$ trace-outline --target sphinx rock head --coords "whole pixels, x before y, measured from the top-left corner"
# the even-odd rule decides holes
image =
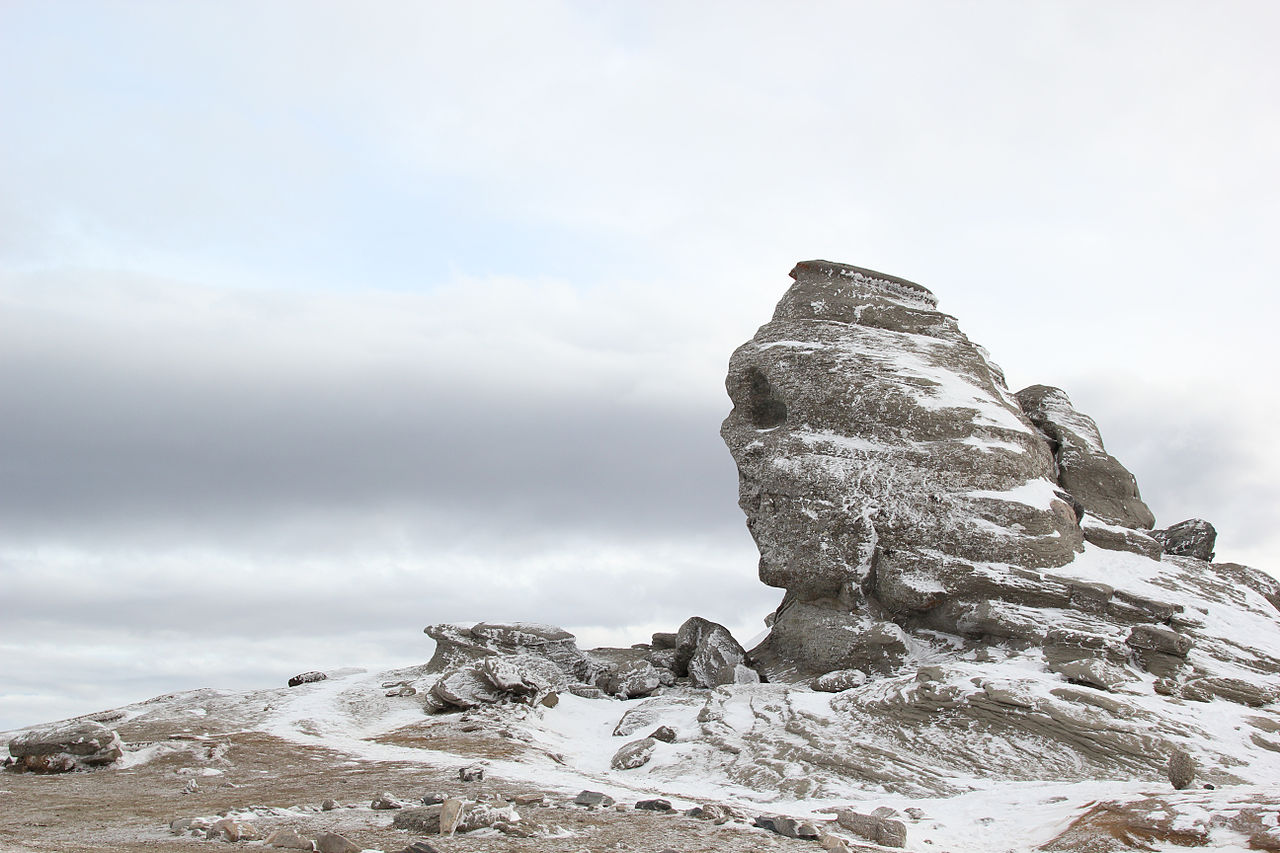
[[[916,283],[855,267],[821,261],[799,263],[771,321],[732,355],[726,385],[733,407],[721,431],[739,469],[741,506],[760,552],[760,580],[789,591],[783,609],[798,603],[822,609],[824,625],[851,620],[846,633],[865,634],[867,618],[955,622],[968,604],[995,593],[986,564],[1051,567],[1069,562],[1082,540],[1073,510],[1054,480],[1054,459],[1044,437],[1026,420],[998,370],[959,329],[954,318],[937,311],[934,295]]]

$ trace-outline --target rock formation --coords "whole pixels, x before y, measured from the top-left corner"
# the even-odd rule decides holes
[[[765,644],[752,653],[772,680],[809,676],[840,668],[890,672],[911,655],[911,644],[900,628],[916,624],[963,633],[962,626],[982,620],[981,606],[992,599],[1040,604],[1041,592],[1010,566],[1033,571],[1070,562],[1083,540],[1071,499],[1056,483],[1053,453],[1006,388],[1001,371],[961,332],[955,319],[936,310],[935,296],[915,283],[846,265],[817,261],[798,264],[771,321],[732,355],[726,386],[734,405],[721,430],[740,472],[740,502],[760,551],[760,580],[788,591]]]
[[[680,684],[703,688],[739,683],[759,683],[760,677],[746,663],[746,653],[723,625],[693,616],[676,633],[655,635],[657,642],[624,649],[604,648],[584,652],[577,647],[574,635],[555,626],[527,623],[481,623],[471,626],[444,624],[429,626],[424,631],[436,641],[436,652],[425,668],[429,699],[440,710],[510,703],[538,704],[563,691],[590,698],[613,696],[629,700],[648,696],[662,687]]]
[[[816,680],[815,687],[857,686],[864,675],[884,677],[914,673],[922,662],[999,659],[1032,651],[1060,680],[1108,692],[1147,681],[1157,693],[1196,699],[1212,696],[1253,706],[1275,697],[1280,668],[1276,581],[1247,567],[1212,564],[1213,526],[1194,520],[1158,532],[1130,471],[1106,452],[1095,421],[1075,409],[1063,391],[1039,384],[1010,395],[1001,372],[919,285],[861,268],[813,260],[799,264],[772,320],[732,355],[726,384],[733,407],[721,430],[739,469],[741,506],[760,552],[760,580],[786,590],[766,640],[749,655],[770,681]],[[1246,650],[1220,626],[1251,623],[1254,646]],[[920,683],[948,680],[935,673]]]
[[[28,731],[10,741],[8,748],[19,769],[45,773],[55,773],[110,765],[123,757],[122,744],[116,732],[99,723],[89,720],[74,720],[63,724]]]

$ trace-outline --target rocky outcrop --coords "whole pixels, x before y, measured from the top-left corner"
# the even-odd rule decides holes
[[[847,265],[816,261],[798,264],[771,321],[732,355],[726,386],[734,406],[721,431],[739,469],[739,501],[760,552],[759,578],[786,591],[765,639],[747,657],[768,681],[811,683],[817,689],[864,694],[879,679],[901,677],[925,661],[954,660],[958,653],[993,662],[1026,653],[1034,656],[1050,691],[1070,684],[1107,694],[1149,689],[1165,697],[1265,706],[1280,694],[1280,582],[1245,566],[1212,564],[1213,527],[1197,520],[1158,531],[1130,473],[1106,451],[1095,421],[1076,410],[1062,390],[1038,385],[1010,395],[999,370],[919,284]]]
[[[1127,528],[1150,529],[1154,524],[1154,517],[1140,496],[1136,479],[1121,463],[1105,451],[1101,435],[1093,419],[1075,409],[1066,393],[1056,387],[1034,385],[1023,389],[1015,395],[1025,414],[1046,437],[1054,456],[1058,483],[1078,502],[1085,512],[1107,523]]]
[[[1179,556],[1188,556],[1209,562],[1213,561],[1217,532],[1213,525],[1203,519],[1189,519],[1161,530],[1153,530],[1152,535],[1162,546],[1164,553]]]
[[[514,703],[554,705],[561,691],[587,697],[641,698],[678,683],[706,689],[727,684],[758,683],[761,677],[749,666],[746,653],[724,626],[699,617],[691,617],[676,634],[659,634],[659,647],[642,644],[628,648],[600,648],[584,652],[577,647],[573,634],[554,626],[520,623],[439,624],[424,629],[436,642],[436,652],[424,671],[435,676],[429,683],[429,702],[442,709],[466,709],[484,705]]]
[[[9,741],[8,748],[17,769],[43,773],[57,773],[101,767],[112,764],[123,756],[123,746],[116,732],[99,723],[88,720],[78,720],[28,731]]]
[[[887,670],[909,657],[910,645],[897,627],[926,624],[953,630],[980,603],[989,599],[1024,601],[1027,584],[1007,572],[979,568],[993,563],[1041,570],[1070,562],[1083,540],[1074,509],[1056,481],[1056,464],[1045,437],[1027,421],[997,367],[961,332],[955,319],[938,311],[932,293],[917,284],[869,270],[822,261],[801,262],[791,273],[795,281],[766,325],[731,357],[726,386],[734,405],[721,430],[739,469],[739,501],[760,552],[760,580],[788,591],[766,642],[750,653],[769,678],[796,679],[835,669]]]

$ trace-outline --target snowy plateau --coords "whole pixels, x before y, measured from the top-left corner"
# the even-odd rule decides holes
[[[1158,529],[1132,475],[1107,452],[1097,425],[1059,389],[1038,385],[1012,393],[999,369],[921,285],[851,265],[809,260],[798,265],[772,319],[732,355],[726,384],[733,406],[721,433],[738,467],[741,506],[760,552],[759,580],[785,591],[764,640],[747,650],[722,626],[696,617],[626,648],[579,650],[571,633],[534,622],[429,625],[435,655],[422,665],[388,672],[341,670],[298,674],[290,686],[245,693],[197,689],[71,720],[0,734],[9,751],[0,785],[0,851],[188,851],[234,849],[461,853],[465,851],[910,851],[939,853],[1214,849],[1280,851],[1280,582],[1249,566],[1215,562],[1213,525],[1194,518]]]

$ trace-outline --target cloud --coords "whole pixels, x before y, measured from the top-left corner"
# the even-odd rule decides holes
[[[200,612],[221,649],[323,642],[323,630],[375,631],[379,613],[421,629],[404,590],[466,614],[561,620],[617,642],[692,609],[750,630],[775,593],[756,584],[753,551],[735,506],[735,470],[715,431],[728,406],[721,384],[729,353],[769,317],[794,261],[819,256],[880,268],[925,283],[1007,370],[1012,384],[1060,384],[1100,423],[1111,450],[1133,469],[1162,521],[1203,514],[1223,530],[1220,552],[1279,567],[1270,402],[1279,186],[1273,5],[1134,4],[1084,10],[1073,4],[775,4],[383,3],[376,15],[348,2],[80,5],[72,27],[64,11],[33,3],[0,9],[0,107],[11,120],[0,141],[0,383],[7,416],[0,420],[0,572],[22,602],[23,631],[59,632],[69,648],[130,647],[123,625],[178,633],[174,648],[200,645],[176,619]],[[32,654],[20,677],[35,685],[43,671],[88,677],[63,654]],[[58,580],[57,595],[41,595],[40,565]],[[78,633],[102,618],[115,639]]]

